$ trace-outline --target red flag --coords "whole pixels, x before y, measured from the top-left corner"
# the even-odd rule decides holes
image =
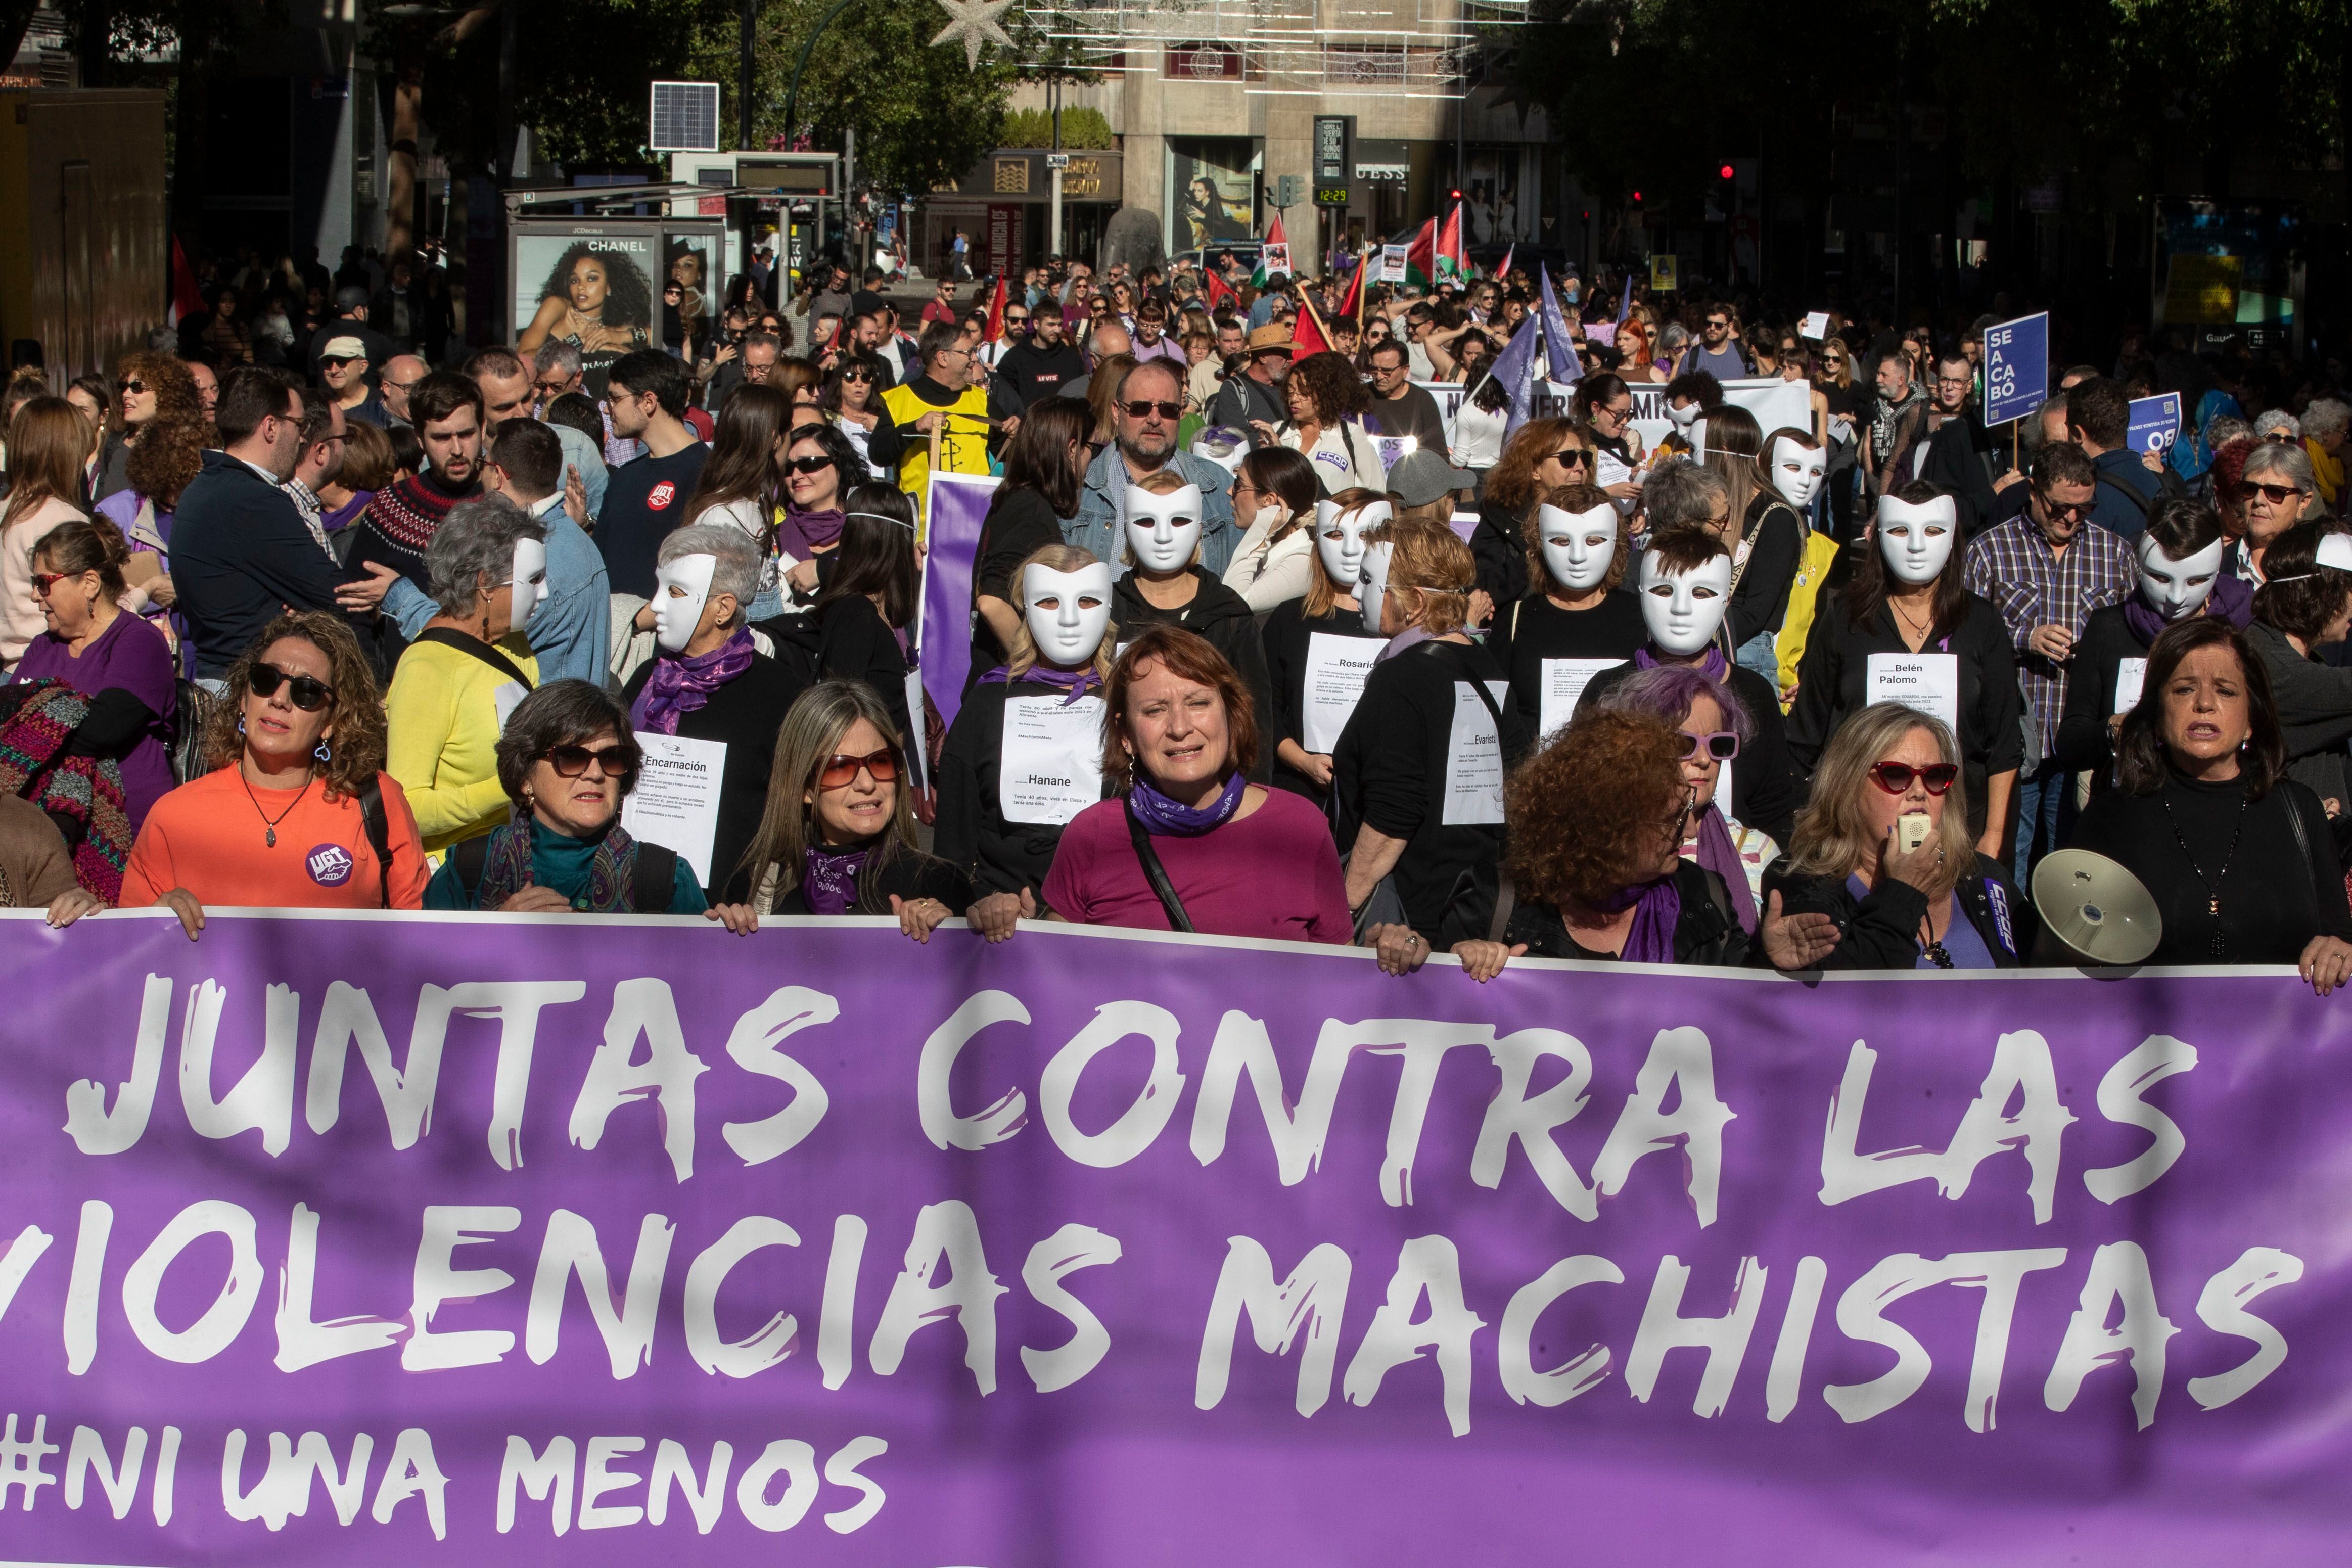
[[[1213,268],[1203,273],[1204,290],[1213,311],[1227,300],[1238,306],[1239,297]]]
[[[1425,289],[1433,286],[1437,276],[1434,263],[1436,220],[1428,219],[1407,249],[1407,281],[1416,284]]]
[[[987,336],[990,342],[1001,342],[1004,336],[1004,315],[1006,300],[1006,279],[1000,275],[994,288],[987,321]]]
[[[193,315],[201,314],[205,308],[202,292],[178,237],[172,237],[172,260],[174,324]]]
[[[1368,266],[1360,261],[1350,274],[1349,282],[1337,310],[1337,316],[1354,318],[1360,328],[1363,306],[1364,277]]]
[[[1335,351],[1329,334],[1307,294],[1302,290],[1299,295],[1300,313],[1294,325],[1293,361],[1309,354]]]
[[[1431,275],[1434,281],[1453,280],[1457,282],[1467,281],[1467,265],[1461,227],[1461,204],[1456,202],[1435,242],[1434,250],[1435,266]]]

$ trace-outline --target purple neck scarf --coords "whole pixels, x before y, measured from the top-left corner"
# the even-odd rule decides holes
[[[2251,623],[2252,586],[2242,579],[2217,575],[2210,595],[2200,613],[2218,615],[2242,631]],[[2126,626],[2138,640],[2150,646],[2168,625],[2159,613],[2137,593],[2124,602],[2123,614]]]
[[[1758,913],[1746,869],[1728,832],[1727,822],[1719,807],[1712,802],[1697,819],[1696,863],[1721,877],[1727,886],[1735,911],[1744,931],[1752,936],[1757,929]]]
[[[1612,913],[1631,906],[1638,906],[1620,956],[1625,963],[1666,963],[1675,961],[1673,940],[1682,905],[1674,876],[1670,874],[1654,880],[1628,887],[1605,904],[1601,912]]]
[[[681,717],[706,705],[711,692],[746,671],[756,654],[748,626],[740,627],[722,646],[704,655],[687,658],[662,652],[656,656],[652,675],[633,706],[631,719],[634,729],[675,736]]]
[[[1155,836],[1195,837],[1213,829],[1232,818],[1241,804],[1247,784],[1243,774],[1236,771],[1215,799],[1203,807],[1187,807],[1157,791],[1138,773],[1129,796],[1129,809],[1146,830]]]
[[[844,511],[837,508],[818,511],[799,510],[787,505],[777,532],[776,544],[778,549],[798,560],[809,559],[813,549],[831,548],[839,542],[845,520]]]
[[[1098,688],[1101,684],[1099,677],[1091,666],[1076,670],[1063,670],[1041,664],[1034,666],[1020,678],[1023,683],[1043,684],[1064,689],[1067,694],[1063,706],[1073,704],[1087,691],[1090,684]],[[999,666],[980,676],[978,684],[1011,684],[1013,679],[1007,667]]]
[[[1376,664],[1386,661],[1423,643],[1434,640],[1425,629],[1417,625],[1407,628],[1387,643],[1376,658]]]
[[[809,909],[815,915],[839,915],[847,912],[857,898],[857,879],[871,850],[835,851],[812,844],[804,850],[802,890]]]
[[[1719,647],[1710,645],[1697,667],[1708,679],[1720,684],[1727,682],[1730,667],[1728,659]],[[1633,663],[1637,670],[1646,670],[1661,667],[1665,662],[1653,652],[1651,645],[1645,643],[1633,653]]]

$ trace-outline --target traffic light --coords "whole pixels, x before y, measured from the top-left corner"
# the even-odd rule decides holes
[[[1643,201],[1643,193],[1638,189],[1632,191],[1632,199],[1634,204],[1639,205]]]
[[[1733,164],[1727,163],[1720,165],[1718,171],[1718,178],[1725,182],[1730,182],[1735,178],[1736,170]]]
[[[1275,204],[1277,207],[1286,209],[1301,204],[1306,198],[1306,183],[1303,177],[1293,174],[1285,174],[1276,177]]]

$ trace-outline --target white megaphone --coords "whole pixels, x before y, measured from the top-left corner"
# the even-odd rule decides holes
[[[2162,942],[2162,921],[2156,902],[2139,879],[2122,865],[2104,856],[2081,848],[2049,853],[2032,873],[2032,896],[2048,944],[2036,946],[2035,963],[2065,965],[2129,966],[2142,963]]]

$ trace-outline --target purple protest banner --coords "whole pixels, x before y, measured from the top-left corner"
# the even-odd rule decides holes
[[[950,474],[935,469],[929,476],[919,646],[922,685],[946,724],[953,724],[970,668],[972,585],[978,549],[988,507],[1001,481],[994,478]]]
[[[292,918],[217,911],[194,945],[164,916],[106,915],[53,933],[33,915],[0,919],[0,1137],[8,1214],[0,1226],[0,1552],[21,1562],[133,1564],[663,1564],[1115,1565],[1614,1562],[2237,1563],[2334,1561],[2351,1522],[2352,1262],[2343,1196],[2352,1161],[2345,1012],[2280,972],[1795,982],[1708,972],[1524,963],[1481,987],[1447,962],[1391,980],[1363,952],[1030,926],[999,947],[950,926],[917,949],[884,921],[792,921],[740,940],[698,921],[368,915]]]

